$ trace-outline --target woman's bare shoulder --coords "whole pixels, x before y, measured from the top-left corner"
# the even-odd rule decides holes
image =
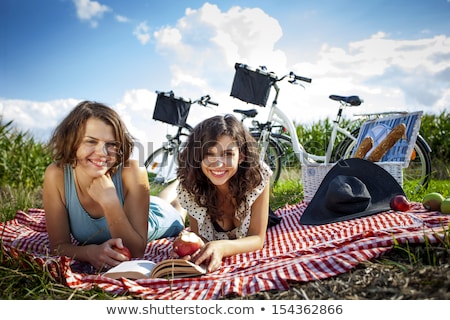
[[[55,202],[55,197],[59,197],[63,203],[65,202],[64,189],[64,168],[52,163],[47,167],[44,175],[43,192],[44,204],[47,200],[47,202]]]
[[[139,162],[138,160],[130,159],[123,164],[122,173],[126,175],[141,174],[145,172],[146,172],[146,170],[144,166],[140,166]]]
[[[64,173],[64,172],[63,168],[59,166],[55,163],[50,163],[52,164],[48,165],[45,171],[45,177],[46,179],[50,178],[51,179],[55,179],[61,177],[63,177]]]
[[[122,174],[122,178],[125,183],[126,184],[130,183],[133,185],[137,184],[141,184],[148,185],[148,175],[145,166],[140,166],[139,161],[135,160],[129,160],[123,164]]]

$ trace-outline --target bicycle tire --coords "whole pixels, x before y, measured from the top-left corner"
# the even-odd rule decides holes
[[[411,159],[408,167],[403,169],[403,176],[404,182],[413,183],[417,184],[415,192],[416,191],[420,190],[420,187],[426,190],[428,186],[431,179],[431,174],[432,168],[430,152],[428,145],[420,134],[417,138],[414,148],[413,155]]]
[[[282,156],[282,167],[289,168],[299,168],[301,167],[300,162],[298,158],[293,149],[293,146],[291,136],[285,134],[273,133],[272,132],[271,137],[277,142],[280,147],[281,152]]]
[[[176,158],[179,152],[174,150],[167,147],[162,147],[153,152],[149,156],[145,162],[145,166],[147,170],[150,182],[160,184],[166,184],[171,182],[176,179],[177,169],[177,162]]]
[[[264,159],[271,169],[273,173],[271,179],[270,183],[273,188],[277,183],[279,179],[281,174],[283,153],[282,153],[280,145],[276,141],[276,140],[269,136],[269,141]],[[256,141],[260,141],[259,140],[261,133],[259,132],[251,132],[252,136],[254,137]]]
[[[336,162],[342,159],[347,159],[351,157],[354,148],[357,141],[349,138],[346,138],[340,142],[337,146],[333,152],[331,160],[331,162]],[[359,133],[359,128],[355,129],[351,133],[353,137],[357,138]]]
[[[410,187],[414,186],[414,192],[418,191],[421,189],[427,189],[431,178],[431,172],[432,168],[431,164],[430,149],[422,136],[418,135],[416,141],[410,161],[409,166],[403,169],[403,185]],[[336,162],[341,159],[351,158],[356,141],[346,137],[336,148],[333,157],[333,162]],[[352,132],[353,137],[357,137],[359,133],[359,127]]]
[[[299,161],[293,150],[293,146],[291,136],[286,134],[276,133],[271,132],[270,137],[275,140],[279,147],[282,155],[282,167],[295,167],[300,165]],[[250,133],[258,140],[260,135],[260,131],[255,130]]]
[[[148,173],[150,183],[167,184],[175,180],[177,175],[178,161],[178,155],[192,129],[191,125],[185,124],[174,139],[165,143],[162,147],[156,150],[148,156],[144,163]],[[184,133],[182,129],[186,129]]]

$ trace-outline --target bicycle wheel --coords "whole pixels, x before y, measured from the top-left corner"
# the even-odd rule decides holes
[[[421,188],[427,189],[429,183],[431,179],[431,172],[432,168],[431,163],[430,150],[427,144],[423,138],[419,135],[417,138],[410,161],[409,166],[403,170],[403,174],[404,186],[406,182],[415,186],[415,191],[417,191]]]
[[[357,141],[349,138],[345,138],[344,140],[340,142],[333,152],[331,162],[336,162],[342,159],[347,159],[351,157],[354,148]],[[351,132],[351,134],[356,138],[357,138],[359,133],[359,128],[358,128]]]
[[[190,133],[193,129],[187,122],[183,127],[178,127],[178,131],[174,137],[168,136],[168,141],[164,143],[162,147],[156,150],[148,156],[144,163],[148,173],[149,178],[149,182],[163,184],[169,183],[176,179],[178,164],[178,154],[185,143]]]
[[[270,137],[269,140],[264,159],[271,169],[273,173],[271,179],[271,187],[275,186],[279,178],[281,173],[282,163],[282,157],[283,155],[280,147],[276,140]],[[258,142],[260,137],[260,132],[251,132],[252,135]]]
[[[145,164],[149,177],[149,181],[155,183],[162,184],[166,184],[176,179],[177,173],[177,159],[178,151],[175,146],[168,146],[164,146],[158,149],[150,155],[145,162]]]
[[[280,147],[281,152],[282,156],[282,167],[289,168],[301,168],[300,163],[293,149],[292,141],[290,136],[283,134],[272,133],[271,136],[277,143]]]
[[[422,188],[427,189],[431,178],[431,166],[430,149],[422,136],[418,135],[411,157],[410,162],[408,167],[403,169],[403,183],[404,187],[413,187],[415,192]],[[350,158],[356,143],[356,141],[346,137],[336,148],[333,157],[333,162],[343,159]],[[352,136],[357,137],[359,132],[359,128],[352,131]]]

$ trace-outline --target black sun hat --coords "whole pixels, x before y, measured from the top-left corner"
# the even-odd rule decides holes
[[[314,196],[308,205],[300,219],[300,223],[307,225],[319,225],[353,219],[366,216],[385,211],[390,210],[390,200],[396,195],[405,195],[402,188],[392,175],[381,167],[369,161],[357,158],[343,159],[336,163],[325,176]]]

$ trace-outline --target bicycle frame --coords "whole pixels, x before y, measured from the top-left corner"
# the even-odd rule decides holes
[[[358,139],[352,135],[351,132],[339,126],[343,109],[346,105],[342,102],[336,118],[333,122],[333,125],[329,142],[326,150],[325,155],[317,155],[308,153],[304,147],[299,141],[296,129],[293,123],[290,119],[277,105],[278,95],[280,90],[276,82],[272,85],[275,90],[275,96],[269,111],[268,117],[266,123],[268,124],[261,130],[261,138],[260,142],[261,146],[261,151],[260,156],[263,161],[268,145],[271,125],[274,120],[283,124],[291,136],[292,140],[292,146],[296,156],[302,165],[304,165],[318,162],[327,164],[330,163],[331,158],[336,138],[338,132],[355,141]]]

